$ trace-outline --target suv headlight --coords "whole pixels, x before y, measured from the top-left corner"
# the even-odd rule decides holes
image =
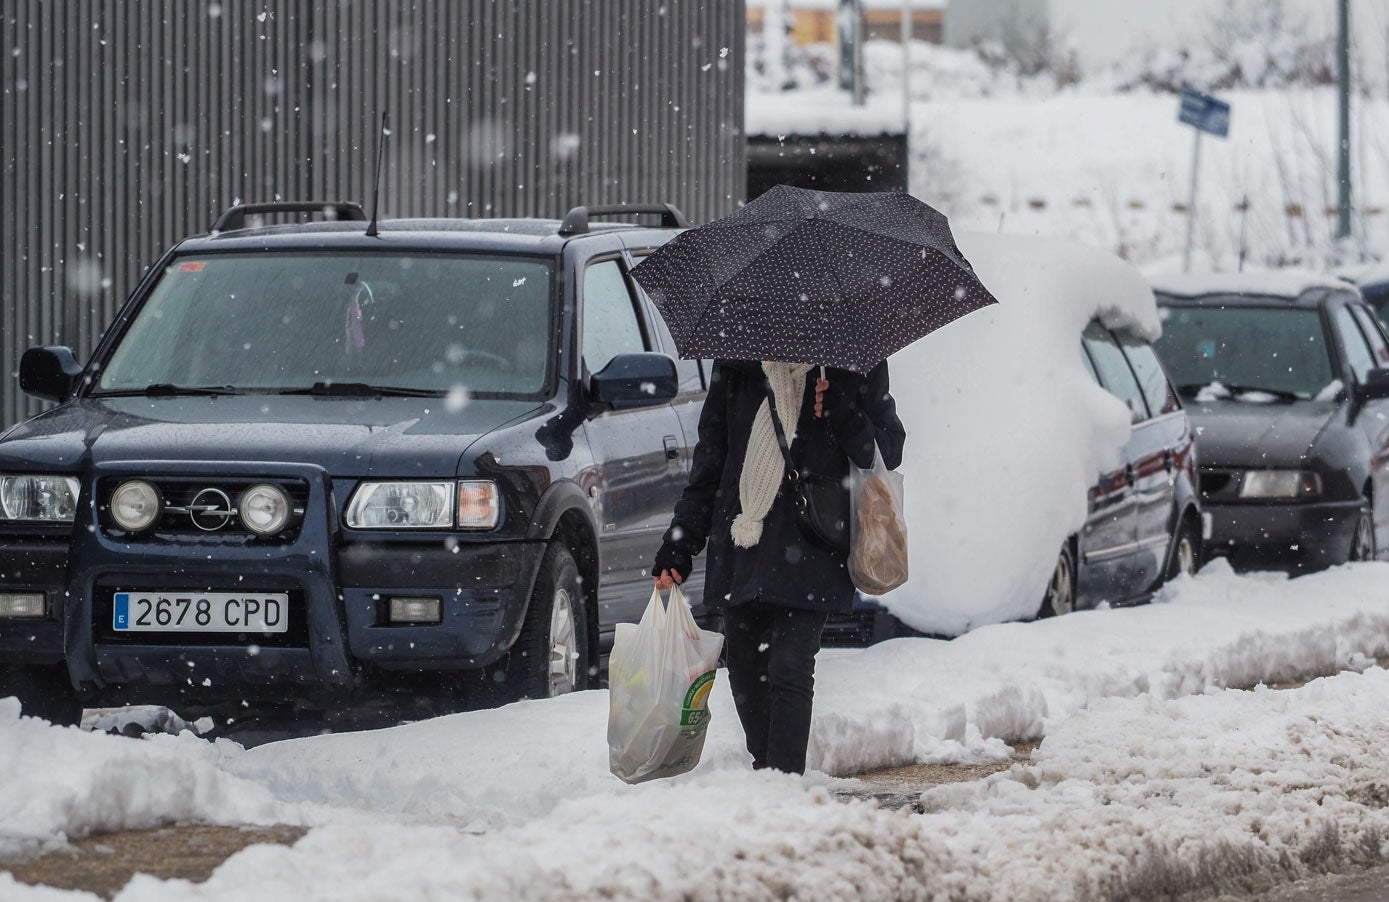
[[[450,529],[456,527],[464,529],[489,529],[497,524],[499,509],[497,486],[489,480],[464,480],[441,482],[400,481],[396,482],[366,482],[357,488],[348,506],[345,518],[348,527],[363,529]]]
[[[1244,473],[1240,484],[1239,497],[1245,499],[1285,499],[1289,500],[1313,498],[1321,495],[1322,487],[1319,475],[1313,472],[1297,470],[1252,470]]]
[[[72,523],[74,519],[80,488],[79,481],[73,477],[53,475],[27,475],[0,475],[0,519],[19,521]]]

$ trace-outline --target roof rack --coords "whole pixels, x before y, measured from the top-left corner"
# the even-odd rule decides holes
[[[358,204],[350,202],[304,201],[284,201],[252,204],[239,204],[227,209],[213,225],[210,231],[217,232],[236,230],[244,228],[246,216],[250,214],[275,213],[322,213],[328,220],[366,221],[367,217],[362,207]]]
[[[679,209],[671,204],[617,204],[611,205],[576,206],[567,213],[558,231],[561,236],[589,233],[589,217],[594,216],[626,215],[637,214],[657,214],[661,216],[660,228],[689,228],[689,223]]]

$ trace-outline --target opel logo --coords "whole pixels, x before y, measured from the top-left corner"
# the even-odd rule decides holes
[[[231,502],[227,494],[217,488],[207,488],[197,493],[189,507],[189,518],[197,528],[209,532],[219,530],[229,523],[233,514]]]

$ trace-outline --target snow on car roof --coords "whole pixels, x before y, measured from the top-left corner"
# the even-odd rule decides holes
[[[1254,295],[1294,299],[1311,288],[1347,288],[1347,283],[1331,275],[1307,270],[1284,269],[1280,270],[1250,270],[1234,273],[1168,274],[1152,275],[1151,280],[1154,291],[1180,297],[1196,297],[1215,294],[1230,295]]]
[[[1130,433],[1130,411],[1091,377],[1082,362],[1081,335],[1093,319],[1142,338],[1156,338],[1161,328],[1153,293],[1139,271],[1112,253],[1064,239],[961,231],[954,232],[960,250],[999,303],[971,313],[892,355],[892,391],[913,452],[903,460],[905,509],[909,523],[910,583],[881,599],[895,615],[922,632],[954,636],[981,624],[1035,617],[1064,540],[1086,524],[1088,491],[1099,473],[1114,466]]]

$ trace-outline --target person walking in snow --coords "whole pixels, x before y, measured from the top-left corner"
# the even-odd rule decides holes
[[[864,468],[872,467],[875,444],[886,466],[895,469],[901,462],[905,433],[889,391],[888,367],[884,360],[865,376],[839,368],[816,369],[802,364],[716,360],[702,413],[689,481],[655,558],[652,576],[662,590],[687,579],[695,556],[708,545],[704,602],[723,614],[727,667],[734,700],[754,767],[803,774],[810,731],[815,659],[829,614],[850,612],[855,590],[847,569],[848,548],[832,549],[807,539],[801,529],[786,462],[773,426],[767,395],[774,397],[792,462],[798,470],[847,480],[850,462]]]

